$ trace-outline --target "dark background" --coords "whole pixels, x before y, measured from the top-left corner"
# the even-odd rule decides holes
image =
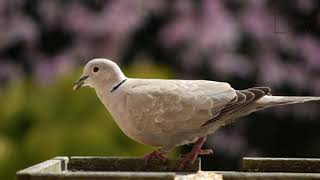
[[[81,74],[83,65],[90,59],[101,57],[110,59],[118,63],[129,77],[193,79],[203,79],[229,82],[236,89],[243,89],[253,86],[271,86],[274,95],[320,96],[320,2],[316,0],[285,0],[279,1],[261,0],[82,0],[0,0],[0,179],[12,179],[17,170],[56,156],[79,155],[96,156],[140,156],[153,149],[134,142],[125,136],[118,128],[91,89],[82,89],[75,94],[72,90],[72,84]],[[203,157],[203,168],[207,170],[238,170],[241,157],[248,156],[271,157],[320,157],[320,146],[317,142],[320,136],[319,104],[312,103],[265,110],[241,119],[234,124],[223,128],[207,139],[206,147],[214,148],[214,156]],[[192,146],[185,146],[170,155],[175,156],[180,152],[187,152]]]

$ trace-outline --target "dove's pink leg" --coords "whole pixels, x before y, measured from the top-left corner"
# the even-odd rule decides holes
[[[201,149],[206,140],[207,137],[205,136],[200,138],[196,141],[196,142],[191,152],[183,156],[182,162],[181,166],[183,167],[187,165],[189,163],[193,164],[198,156],[199,155],[206,155],[211,154],[214,152],[210,149],[205,149],[203,150]]]
[[[144,159],[146,164],[152,159],[159,159],[163,161],[166,161],[167,160],[165,156],[163,155],[168,152],[168,149],[166,148],[160,148],[150,153],[144,155]]]

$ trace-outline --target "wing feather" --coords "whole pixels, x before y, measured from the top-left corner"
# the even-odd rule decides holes
[[[136,122],[145,126],[140,128],[150,128],[154,131],[170,131],[174,128],[178,131],[179,129],[183,130],[200,128],[208,119],[219,116],[221,110],[223,110],[229,102],[241,102],[244,100],[244,96],[240,95],[236,95],[236,91],[227,83],[211,81],[196,80],[192,81],[176,80],[139,80],[137,79],[131,87],[127,88],[127,108],[131,117],[136,118]],[[249,90],[246,94],[253,94]],[[149,121],[147,122],[140,122],[142,121]]]
[[[271,89],[268,87],[254,87],[249,89],[243,90],[237,90],[236,93],[237,97],[238,95],[237,101],[231,101],[227,104],[225,108],[221,110],[219,115],[205,122],[202,126],[205,126],[214,122],[224,117],[242,109],[244,107],[250,104],[255,102],[264,96],[269,94],[271,93]],[[245,96],[243,99],[243,95]]]

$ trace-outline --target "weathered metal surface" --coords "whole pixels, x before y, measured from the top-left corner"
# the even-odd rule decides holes
[[[174,180],[175,178],[175,173],[171,173],[167,172],[163,173],[157,172],[61,172],[63,173],[59,173],[39,174],[31,176],[29,180]]]
[[[243,158],[242,167],[242,171],[249,172],[286,172],[305,173],[319,173],[320,171],[320,159],[316,159],[296,158]]]
[[[290,173],[270,172],[242,172],[222,171],[215,171],[215,173],[220,174],[222,174],[223,178],[223,180],[311,180],[320,179],[320,174],[314,173]]]
[[[17,172],[17,180],[29,180],[31,177],[32,176],[43,173],[60,173],[66,170],[69,158],[67,157],[58,157],[51,159],[38,164],[22,170]]]
[[[195,163],[189,166],[187,166],[181,169],[180,167],[181,161],[179,158],[170,158],[165,162],[158,160],[152,160],[146,165],[143,158],[126,158],[120,157],[122,158],[116,157],[71,157],[67,168],[71,171],[125,171],[160,172],[196,172],[200,170],[200,159],[197,159]]]
[[[215,172],[203,171],[200,170],[200,161],[198,160],[196,164],[188,169],[182,170],[178,168],[180,164],[180,159],[169,159],[166,163],[159,160],[152,161],[147,165],[145,165],[143,158],[120,158],[98,157],[71,157],[70,159],[67,157],[57,157],[52,159],[28,168],[17,172],[17,180],[89,180],[93,179],[98,180],[103,180],[107,179],[116,180],[150,180],[154,179],[159,180],[179,180],[204,179],[221,180],[222,178],[225,180],[238,180],[242,179],[255,180],[271,179],[282,180],[296,179],[301,180],[320,179],[320,173],[309,173],[312,172],[319,172],[319,159],[304,159],[270,158],[244,158],[243,163],[243,171],[255,171],[253,172],[241,172],[219,171]]]
[[[217,174],[212,172],[199,171],[198,173],[193,173],[189,174],[189,173],[178,174],[171,172],[64,172],[57,174],[39,174],[29,177],[28,180],[222,180],[222,175]]]
[[[176,180],[203,179],[207,179],[204,177],[209,177],[213,180],[221,180],[221,176],[215,174],[211,172],[194,173],[200,169],[200,163],[198,159],[196,163],[199,166],[194,165],[186,169],[190,168],[188,172],[182,169],[178,169],[180,173],[174,172],[180,164],[180,160],[176,159],[169,159],[166,163],[157,160],[151,161],[148,166],[144,164],[143,158],[117,158],[95,157],[73,157],[69,159],[68,157],[57,157],[52,159],[28,168],[17,172],[17,180],[88,180],[92,179],[99,180],[155,180]],[[142,168],[146,167],[148,171],[154,170],[159,172],[147,172]],[[104,170],[108,168],[108,172]],[[167,172],[160,172],[162,170]],[[140,169],[142,171],[136,171]]]

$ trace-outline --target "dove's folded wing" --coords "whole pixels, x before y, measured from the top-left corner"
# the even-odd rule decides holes
[[[236,97],[225,106],[225,108],[220,111],[219,115],[205,122],[202,126],[207,126],[205,125],[211,124],[227,116],[229,116],[237,112],[239,112],[249,105],[254,103],[263,97],[267,95],[270,95],[271,89],[268,87],[255,87],[244,90],[237,90],[236,93]],[[244,115],[248,112],[252,112],[251,110],[249,111],[244,111]],[[251,109],[255,111],[255,108]]]
[[[175,80],[149,80],[131,79],[131,83],[127,89],[126,107],[130,117],[134,118],[136,122],[144,126],[140,128],[150,128],[155,131],[159,131],[184,130],[200,128],[203,123],[219,115],[220,111],[237,95],[235,91],[228,83],[209,81],[197,80],[193,81]]]

